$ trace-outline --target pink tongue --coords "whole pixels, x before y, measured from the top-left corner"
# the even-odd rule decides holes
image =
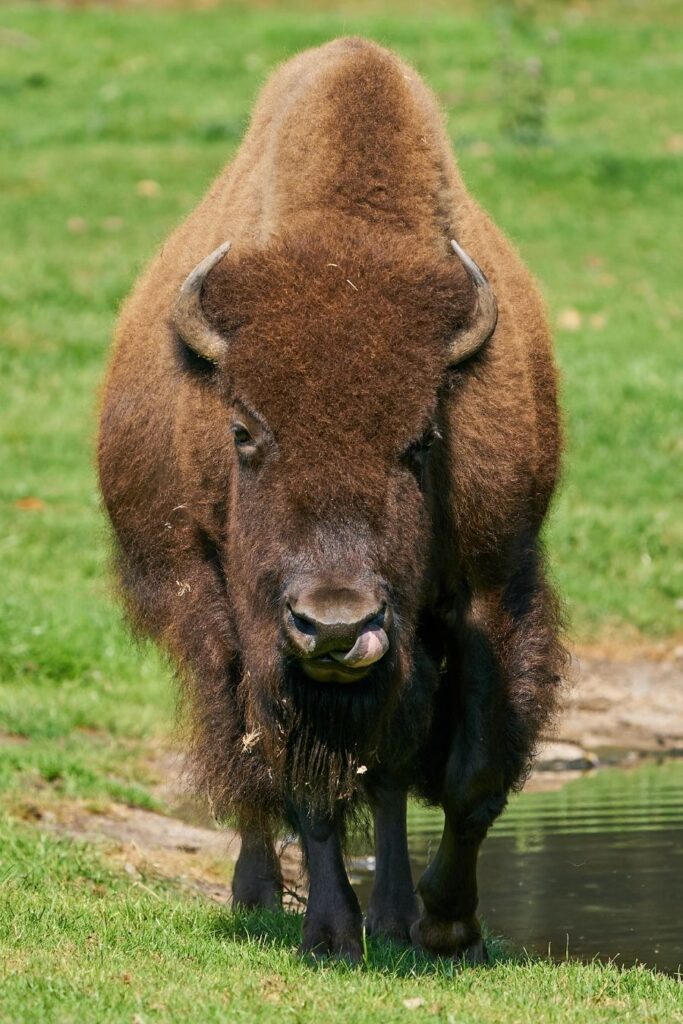
[[[366,629],[358,638],[352,649],[347,652],[340,652],[334,651],[330,652],[330,656],[339,663],[352,667],[362,667],[370,665],[381,659],[388,649],[389,643],[387,635],[382,628]]]

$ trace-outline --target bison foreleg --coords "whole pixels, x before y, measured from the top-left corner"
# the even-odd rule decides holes
[[[481,730],[472,730],[472,722],[465,721],[458,730],[448,762],[442,797],[445,819],[442,837],[437,853],[417,885],[423,905],[423,914],[411,931],[411,940],[431,953],[456,957],[473,964],[487,963],[487,955],[476,913],[478,904],[477,861],[480,847],[489,827],[505,806],[506,799],[500,753],[483,741]]]
[[[453,698],[453,736],[440,797],[446,817],[439,851],[417,886],[425,910],[411,932],[413,941],[432,952],[458,956],[471,962],[485,962],[486,954],[476,913],[478,899],[476,867],[479,848],[489,828],[505,806],[509,790],[523,783],[539,735],[554,711],[565,655],[558,638],[558,614],[553,594],[545,582],[538,559],[533,552],[507,584],[474,599],[459,619],[458,630],[447,656],[448,685]]]
[[[338,827],[333,821],[314,820],[305,812],[295,814],[309,876],[309,894],[303,925],[301,951],[323,956],[329,955],[356,962],[362,958],[362,917],[358,900],[347,877]]]
[[[406,820],[407,796],[405,789],[383,787],[376,790],[372,796],[372,806],[374,817],[376,868],[375,879],[369,903],[366,923],[369,934],[383,936],[399,942],[410,942],[410,928],[419,915],[408,853]]]
[[[261,908],[275,910],[281,908],[282,894],[282,881],[279,862],[269,830],[258,825],[242,826],[240,852],[235,868],[232,887],[233,895],[233,906],[247,908]]]
[[[467,829],[462,818],[447,811],[440,845],[436,855],[419,882],[418,889],[423,905],[423,913],[410,929],[413,943],[436,955],[453,956],[472,964],[487,963],[487,954],[476,912],[478,900],[476,867],[479,850],[486,827]]]

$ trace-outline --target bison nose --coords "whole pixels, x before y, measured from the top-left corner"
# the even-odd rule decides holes
[[[375,595],[348,588],[319,588],[315,590],[288,595],[285,607],[284,625],[286,633],[298,655],[307,660],[316,659],[351,670],[366,669],[385,654],[389,647],[388,632],[390,613],[386,603],[378,601]]]

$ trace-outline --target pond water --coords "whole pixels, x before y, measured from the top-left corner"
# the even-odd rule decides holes
[[[626,769],[610,768],[584,775],[555,791],[526,792],[512,798],[508,808],[488,835],[480,857],[480,913],[490,931],[505,936],[516,948],[557,958],[610,959],[625,965],[640,963],[669,972],[679,972],[683,963],[683,761],[673,760]],[[409,811],[409,837],[414,877],[417,881],[437,847],[441,829],[441,813],[414,805]],[[372,882],[373,857],[358,857],[352,864],[352,879],[365,906]]]

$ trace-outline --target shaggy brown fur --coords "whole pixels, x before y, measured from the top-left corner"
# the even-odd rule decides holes
[[[508,242],[464,190],[433,98],[414,71],[389,52],[359,39],[343,39],[301,55],[280,68],[265,88],[240,151],[197,208],[166,242],[123,309],[105,389],[99,451],[102,492],[116,535],[121,583],[134,623],[168,650],[185,680],[195,777],[221,813],[234,812],[253,824],[289,816],[300,827],[313,866],[303,817],[335,820],[358,797],[377,803],[380,790],[411,788],[444,805],[459,834],[481,836],[528,769],[537,736],[554,709],[563,655],[557,636],[557,608],[544,577],[538,535],[555,484],[560,446],[553,363],[544,312],[535,284]],[[394,614],[391,651],[367,680],[349,687],[314,683],[298,674],[283,653],[280,612],[284,589],[292,575],[340,570],[383,580]],[[230,343],[216,368],[190,353],[171,328],[171,313],[182,281],[197,263],[227,238],[234,246],[208,277],[202,296],[204,314]],[[493,283],[500,311],[496,331],[483,350],[459,367],[448,367],[446,343],[469,319],[474,298],[471,280],[448,246],[454,236],[471,253]],[[260,466],[240,470],[230,435],[230,411],[236,401],[265,422],[269,446]],[[419,941],[430,948],[430,908],[449,886],[433,872],[422,890],[426,908]],[[450,932],[453,950],[473,950],[480,940],[475,924]],[[427,455],[418,444],[430,427],[438,438]],[[419,452],[417,472],[405,453]],[[458,919],[476,920],[467,906]]]

